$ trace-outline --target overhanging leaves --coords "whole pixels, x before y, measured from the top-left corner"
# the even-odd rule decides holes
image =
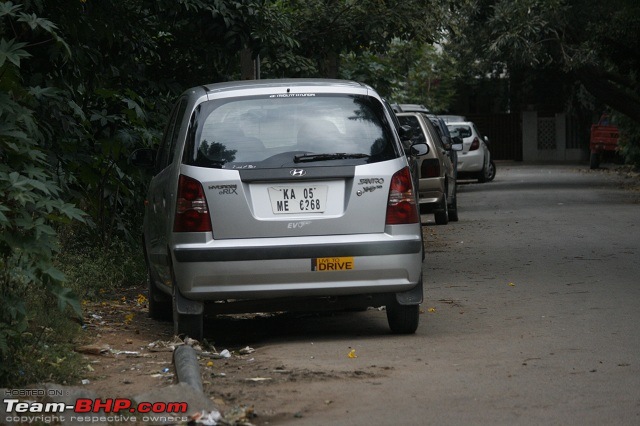
[[[31,56],[27,51],[23,50],[23,47],[27,45],[27,43],[18,42],[14,39],[8,40],[0,39],[0,68],[4,65],[7,60],[19,68],[21,59],[27,58]]]

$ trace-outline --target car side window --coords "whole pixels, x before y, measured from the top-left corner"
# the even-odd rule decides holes
[[[186,109],[187,101],[185,98],[181,98],[175,105],[165,131],[161,145],[157,157],[157,170],[160,171],[167,167],[173,161],[175,149],[175,145],[179,134],[181,120]]]
[[[473,127],[476,133],[481,140],[484,140],[484,138],[482,134],[478,129],[477,126],[476,127],[474,123]]]
[[[472,134],[471,129],[467,126],[455,126],[454,129],[450,129],[453,133],[457,133],[458,136],[462,138],[467,138],[471,136],[472,136]]]
[[[444,150],[444,146],[439,129],[430,121],[426,120],[428,130],[434,142],[437,147]]]

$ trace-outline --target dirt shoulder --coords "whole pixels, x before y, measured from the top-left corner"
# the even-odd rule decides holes
[[[172,323],[149,319],[145,288],[132,288],[124,291],[118,297],[98,303],[85,303],[85,337],[75,350],[83,354],[86,363],[83,387],[94,392],[101,398],[131,398],[151,390],[176,383],[175,370],[172,362],[173,348],[186,343],[173,335]],[[296,419],[295,409],[282,402],[282,397],[295,399],[296,388],[303,382],[362,378],[356,373],[343,377],[329,372],[286,368],[281,360],[265,358],[253,348],[242,344],[245,335],[250,340],[268,324],[291,321],[286,313],[224,316],[215,320],[215,325],[225,331],[221,333],[225,346],[216,347],[214,342],[187,342],[196,348],[205,396],[211,399],[229,424],[270,424],[279,419]],[[277,403],[273,400],[276,393],[280,397]],[[310,410],[315,401],[306,405]],[[330,400],[319,404],[331,404]]]
[[[172,362],[172,349],[170,344],[173,340],[171,324],[150,319],[146,303],[146,288],[132,288],[123,291],[117,299],[106,300],[98,303],[84,303],[85,317],[84,334],[82,343],[76,347],[76,351],[82,353],[86,362],[86,371],[84,375],[84,386],[104,398],[111,397],[131,397],[157,387],[173,383],[174,377]]]

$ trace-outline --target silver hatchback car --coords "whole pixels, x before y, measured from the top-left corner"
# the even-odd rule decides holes
[[[173,318],[175,333],[200,339],[203,335],[205,313],[215,314],[280,310],[361,309],[370,306],[385,306],[390,329],[397,333],[413,333],[417,329],[423,293],[422,282],[423,241],[409,159],[427,154],[427,144],[416,144],[405,150],[392,120],[390,108],[371,87],[351,81],[310,79],[286,79],[221,83],[190,88],[176,102],[158,152],[144,149],[132,153],[133,164],[154,168],[147,195],[144,225],[144,249],[149,272],[150,316],[157,318]]]
[[[419,210],[421,214],[434,213],[435,222],[439,225],[445,225],[450,221],[458,221],[456,171],[449,155],[462,150],[462,143],[444,143],[427,115],[418,112],[396,113],[401,124],[409,126],[414,130],[413,141],[425,141],[429,147],[429,153],[421,158],[418,165],[419,177],[418,193],[419,203]],[[459,138],[454,142],[462,142]]]

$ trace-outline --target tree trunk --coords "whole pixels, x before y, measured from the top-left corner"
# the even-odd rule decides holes
[[[328,78],[338,78],[339,64],[339,53],[331,51],[327,53],[322,64],[322,73],[323,77]]]
[[[252,50],[246,47],[240,51],[241,73],[241,80],[251,80],[256,79],[255,66],[254,61],[252,57]]]

